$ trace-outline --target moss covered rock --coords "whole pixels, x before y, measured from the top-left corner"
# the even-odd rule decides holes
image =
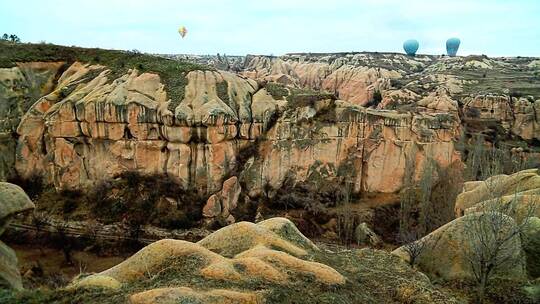
[[[458,218],[430,233],[419,241],[425,243],[424,249],[416,260],[419,268],[431,277],[439,277],[445,279],[475,279],[474,272],[469,259],[475,259],[470,253],[480,248],[480,237],[476,238],[471,234],[477,232],[476,227],[483,232],[481,237],[483,241],[490,242],[495,239],[501,240],[508,238],[508,241],[502,242],[498,257],[502,258],[503,253],[506,263],[502,263],[492,271],[496,277],[521,280],[526,278],[526,271],[524,255],[519,234],[515,234],[516,225],[514,220],[508,216],[498,213],[474,213]],[[391,252],[407,261],[411,258],[403,246]],[[497,221],[499,229],[493,234],[493,226],[489,226],[493,221]]]

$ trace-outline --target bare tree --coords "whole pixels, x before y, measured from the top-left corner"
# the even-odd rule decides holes
[[[438,170],[437,164],[435,162],[431,157],[427,157],[424,164],[422,174],[419,183],[418,187],[419,193],[418,192],[419,206],[419,217],[418,221],[419,227],[418,227],[420,234],[425,235],[430,232],[431,224],[431,212],[432,206],[431,197],[433,189],[434,184],[434,180],[437,176]]]
[[[44,238],[42,234],[46,225],[48,225],[48,221],[47,217],[44,213],[38,212],[34,212],[32,215],[32,223],[36,232],[35,234],[35,238],[38,239],[42,239]],[[43,246],[39,246],[40,253],[43,255],[46,253],[43,250]]]
[[[55,224],[56,235],[55,242],[56,247],[62,250],[66,264],[71,266],[74,265],[72,255],[74,244],[72,239],[69,235],[68,231],[69,225],[65,222],[59,222]]]
[[[464,177],[467,180],[483,180],[491,176],[504,173],[509,174],[517,172],[524,169],[533,168],[538,165],[537,158],[525,156],[528,153],[523,153],[523,148],[519,148],[497,147],[495,143],[490,143],[483,135],[477,135],[471,139],[472,143],[467,143],[464,138],[459,142],[460,148],[466,156],[465,164]]]
[[[415,184],[414,177],[415,169],[415,165],[414,160],[411,156],[407,156],[405,162],[405,166],[403,184],[403,188],[400,194],[400,213],[399,232],[398,239],[410,239],[407,236],[413,228],[414,221],[411,217],[415,210],[416,206],[416,195],[414,186]]]
[[[516,242],[516,238],[520,238],[531,216],[535,215],[536,207],[534,202],[525,203],[524,198],[519,195],[519,185],[514,192],[514,198],[510,201],[504,201],[503,197],[497,194],[497,186],[495,182],[490,182],[486,181],[488,188],[494,197],[488,204],[483,204],[477,218],[471,220],[465,221],[464,233],[470,242],[470,246],[463,246],[463,251],[471,267],[477,286],[477,297],[479,303],[484,303],[486,294],[486,289],[494,275],[500,270],[503,269],[513,262]],[[521,222],[513,220],[519,211]]]
[[[15,34],[11,34],[10,36],[9,34],[9,41],[13,42],[14,43],[18,43],[20,42],[20,38],[16,35]]]
[[[339,238],[345,245],[349,245],[355,238],[356,217],[354,212],[352,211],[351,200],[352,188],[353,182],[347,179],[344,183],[340,199],[340,205],[343,206],[343,211],[337,215],[337,233]]]

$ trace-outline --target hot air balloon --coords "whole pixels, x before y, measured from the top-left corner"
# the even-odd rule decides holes
[[[187,32],[187,30],[185,26],[181,26],[178,30],[178,31],[182,38],[184,38],[186,36]]]
[[[447,40],[446,44],[447,54],[451,57],[457,56],[455,55],[457,54],[460,44],[460,39],[458,38],[451,38]]]
[[[414,39],[411,39],[404,42],[403,47],[408,56],[415,56],[416,53],[419,47],[419,43],[418,41]]]

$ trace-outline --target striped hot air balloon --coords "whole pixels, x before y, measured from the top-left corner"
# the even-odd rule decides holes
[[[451,38],[447,40],[446,44],[447,54],[451,57],[457,56],[455,55],[457,54],[460,44],[460,39],[458,38]]]
[[[186,27],[185,26],[181,26],[178,30],[179,33],[182,38],[184,38],[186,36],[187,32],[188,32]]]
[[[419,43],[417,40],[413,39],[408,39],[410,40],[405,41],[403,45],[403,47],[407,55],[411,56],[415,56],[416,53],[419,47]]]

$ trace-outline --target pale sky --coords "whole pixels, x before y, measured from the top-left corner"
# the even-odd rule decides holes
[[[306,0],[239,0],[235,1],[183,0],[89,0],[85,1],[69,0],[0,0],[0,33],[15,33],[25,42],[47,41],[57,44],[130,50],[135,49],[145,52],[161,53],[216,54],[242,55],[247,54],[268,54],[279,55],[290,52],[338,52],[361,51],[402,52],[402,42],[413,37],[420,42],[419,54],[445,54],[445,40],[456,35],[462,40],[459,55],[484,54],[491,56],[540,56],[540,0],[453,0],[449,1],[397,0],[328,0],[324,1]],[[189,31],[185,39],[181,39],[177,31],[180,25],[186,26]]]

